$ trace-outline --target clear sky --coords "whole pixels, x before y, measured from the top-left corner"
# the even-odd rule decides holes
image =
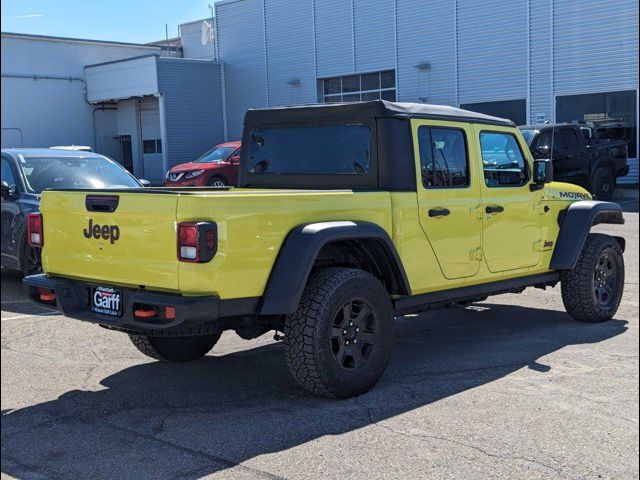
[[[215,0],[1,0],[1,28],[3,32],[14,32],[67,37],[142,43],[165,39],[165,24],[167,24],[170,38],[178,35],[178,24],[209,17],[210,13],[209,4],[214,4]]]

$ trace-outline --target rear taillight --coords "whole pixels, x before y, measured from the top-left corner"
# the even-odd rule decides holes
[[[28,215],[27,228],[27,235],[28,243],[31,247],[40,248],[44,245],[43,228],[43,222],[41,213],[31,213]]]
[[[185,262],[200,263],[204,263],[210,261],[217,251],[217,227],[215,223],[211,222],[186,222],[178,224],[177,235],[177,252],[178,260]]]

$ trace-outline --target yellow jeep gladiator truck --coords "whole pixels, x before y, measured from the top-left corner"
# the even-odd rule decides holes
[[[448,107],[374,101],[358,103],[248,110],[244,121],[239,188],[192,188],[72,191],[54,190],[43,192],[40,212],[30,216],[28,234],[32,246],[41,247],[44,274],[26,277],[23,283],[30,298],[74,318],[126,333],[141,352],[158,360],[180,362],[198,359],[211,350],[226,329],[250,340],[271,330],[282,332],[286,361],[295,380],[311,393],[333,397],[349,397],[369,391],[383,373],[391,354],[395,316],[484,299],[492,295],[560,284],[567,313],[580,322],[598,322],[611,319],[619,306],[624,284],[623,239],[589,232],[598,223],[624,223],[619,204],[593,201],[582,187],[552,181],[552,164],[545,159],[534,161],[520,132],[511,121]]]

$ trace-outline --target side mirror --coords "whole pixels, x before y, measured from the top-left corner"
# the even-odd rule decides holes
[[[538,185],[542,185],[553,181],[553,163],[548,159],[538,159],[534,160],[533,171],[533,179],[534,183]]]
[[[2,199],[9,201],[14,200],[17,196],[17,190],[15,185],[9,185],[5,180],[1,180],[1,195]]]
[[[230,163],[234,164],[238,164],[240,161],[240,155],[235,155],[229,158]]]
[[[151,182],[149,180],[142,178],[138,179],[138,180],[143,187],[147,187],[151,186]]]
[[[536,147],[535,152],[538,155],[543,157],[544,158],[549,158],[550,156],[550,146],[548,145],[541,145]]]

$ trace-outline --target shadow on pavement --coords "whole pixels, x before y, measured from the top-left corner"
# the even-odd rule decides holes
[[[29,300],[22,290],[22,283],[23,276],[21,272],[6,269],[2,269],[1,274],[1,281],[2,293],[1,302],[3,317],[7,314],[13,317],[13,314],[32,315],[36,316],[44,314],[58,314],[55,310],[50,309],[37,305]]]
[[[539,358],[568,345],[600,342],[625,332],[627,322],[616,320],[601,324],[581,324],[570,320],[562,312],[485,303],[466,309],[452,309],[398,320],[394,356],[380,383],[369,393],[355,399],[339,401],[315,398],[302,392],[289,377],[280,345],[273,344],[217,357],[211,355],[191,364],[146,363],[127,368],[102,380],[100,391],[69,391],[55,400],[12,411],[2,412],[2,472],[20,478],[48,477],[111,478],[197,478],[232,467],[263,454],[290,449],[327,435],[340,435],[493,381],[527,366],[542,375],[554,367],[537,363]],[[249,473],[270,475],[247,466],[240,466]]]

